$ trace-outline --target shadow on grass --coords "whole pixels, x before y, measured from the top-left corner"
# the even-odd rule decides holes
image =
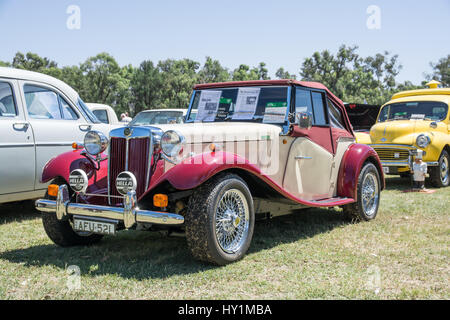
[[[412,187],[412,182],[411,177],[407,177],[403,178],[397,175],[386,175],[385,178],[386,186],[386,190],[402,191],[411,189]],[[431,184],[429,179],[426,179],[425,186],[427,188],[434,188]]]
[[[30,200],[26,200],[28,201],[15,202],[0,204],[0,224],[4,224],[16,221],[19,221],[17,222],[33,219],[40,217],[39,212],[35,209],[34,205],[34,201]]]
[[[64,269],[70,265],[76,265],[80,267],[82,274],[97,275],[104,275],[113,274],[125,278],[131,278],[139,280],[153,278],[165,278],[174,275],[192,274],[219,267],[196,261],[190,254],[185,238],[173,237],[165,237],[157,233],[128,231],[124,231],[113,237],[105,237],[99,244],[88,247],[80,247],[62,248],[55,245],[43,245],[8,251],[0,254],[0,259],[5,259],[14,263],[22,263],[26,266],[38,266],[51,265]],[[279,245],[283,243],[289,243],[308,238],[331,230],[347,223],[342,214],[336,210],[318,209],[310,209],[297,212],[291,215],[256,222],[255,232],[249,253],[259,252]]]

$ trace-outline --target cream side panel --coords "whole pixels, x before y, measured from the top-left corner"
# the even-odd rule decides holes
[[[328,198],[330,194],[330,183],[333,158],[332,154],[317,144],[306,138],[297,138],[293,143],[289,153],[283,185],[284,189],[298,197],[307,200],[315,200]],[[296,159],[296,157],[303,157],[303,159]]]

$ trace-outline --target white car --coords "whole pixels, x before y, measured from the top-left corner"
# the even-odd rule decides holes
[[[130,124],[130,126],[136,125],[140,126],[145,125],[174,124],[179,123],[184,123],[186,114],[188,109],[153,109],[149,110],[145,110],[137,114],[133,119]]]
[[[120,122],[114,110],[111,106],[103,104],[93,103],[85,103],[88,107],[101,122],[107,124],[124,125],[127,123],[123,122]]]
[[[72,150],[72,142],[82,142],[86,133],[91,130],[98,130],[107,135],[110,130],[111,126],[100,122],[79,97],[78,93],[64,82],[52,77],[39,73],[10,68],[0,67],[0,203],[30,199],[42,196],[48,185],[40,182],[41,175],[44,167],[50,159],[60,154]]]

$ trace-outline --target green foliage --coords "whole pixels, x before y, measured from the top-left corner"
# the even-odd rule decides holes
[[[217,61],[208,56],[203,64],[189,59],[174,60],[168,59],[155,63],[149,60],[143,61],[138,68],[128,65],[121,67],[113,57],[107,53],[102,53],[90,58],[78,65],[61,67],[54,61],[30,52],[24,54],[18,51],[11,62],[0,61],[0,66],[9,66],[44,73],[55,77],[65,82],[75,89],[86,102],[104,103],[112,106],[117,113],[128,112],[133,115],[145,109],[164,108],[187,108],[193,86],[197,83],[258,80],[270,79],[268,69],[265,63],[261,61],[255,68],[242,64],[231,72]],[[409,82],[397,83],[396,78],[401,68],[397,55],[390,55],[387,51],[363,58],[357,53],[358,47],[341,45],[336,54],[327,51],[317,52],[303,61],[300,71],[301,79],[308,81],[317,81],[324,84],[335,94],[344,101],[359,103],[383,104],[397,91],[421,88],[424,84],[416,85]],[[450,86],[449,71],[450,54],[435,63],[431,63],[433,74],[427,75],[427,79],[436,79],[446,86]],[[297,77],[281,67],[274,73],[277,79],[293,79]]]
[[[398,55],[390,56],[389,52],[379,53],[374,56],[362,57],[357,53],[358,47],[356,46],[349,47],[342,45],[335,56],[327,50],[320,52],[315,52],[312,57],[304,59],[300,72],[301,77],[307,81],[315,81],[320,82],[327,86],[331,91],[343,100],[359,103],[381,104],[388,100],[389,98],[396,89],[396,84],[395,79],[402,67],[398,62]]]
[[[275,76],[279,79],[296,79],[296,75],[292,74],[288,73],[290,72],[283,70],[285,69],[281,67],[276,71]]]
[[[433,69],[433,73],[425,76],[427,80],[431,80],[433,79],[441,82],[444,87],[450,87],[450,54],[445,57],[441,58],[437,63],[430,63],[430,65]]]

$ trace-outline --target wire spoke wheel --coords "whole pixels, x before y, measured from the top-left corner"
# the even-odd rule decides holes
[[[239,189],[231,189],[226,191],[220,199],[218,203],[215,215],[215,233],[217,241],[222,250],[227,253],[235,253],[240,250],[247,238],[249,229],[249,207],[245,196]]]
[[[449,177],[449,164],[448,159],[447,157],[443,157],[440,166],[440,175],[441,181],[443,185],[447,185]]]
[[[379,193],[378,180],[374,173],[369,173],[365,175],[362,185],[362,201],[364,213],[368,216],[373,216],[377,209]]]

